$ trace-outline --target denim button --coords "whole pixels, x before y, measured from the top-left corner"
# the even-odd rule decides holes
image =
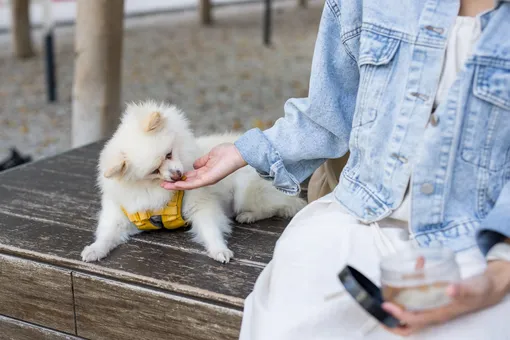
[[[401,163],[405,164],[409,161],[408,160],[406,157],[399,155],[395,153],[394,152],[391,156],[396,159],[400,161]]]
[[[431,25],[424,26],[426,27],[424,28],[428,30],[434,32],[438,34],[443,34],[444,32],[444,28],[431,26]]]
[[[429,121],[431,125],[431,126],[436,127],[439,123],[439,117],[434,113],[432,113],[430,117]]]
[[[424,194],[429,195],[433,193],[434,191],[434,185],[430,183],[424,183],[421,187],[421,192]]]
[[[430,97],[426,95],[418,92],[411,92],[410,95],[417,98],[421,99],[423,101],[427,101],[429,98]]]

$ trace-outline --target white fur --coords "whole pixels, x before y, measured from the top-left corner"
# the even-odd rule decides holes
[[[114,248],[127,241],[129,237],[140,232],[127,218],[120,209],[121,205],[129,212],[163,208],[173,193],[160,187],[161,179],[171,180],[172,172],[179,171],[183,173],[192,169],[194,160],[206,153],[214,146],[227,142],[234,142],[239,136],[235,134],[215,135],[195,138],[182,112],[173,106],[148,101],[137,104],[129,104],[117,130],[100,153],[98,183],[102,193],[102,207],[95,236],[95,242],[85,248],[81,254],[84,261],[95,261],[105,257]],[[270,182],[261,179],[252,167],[244,167],[214,185],[185,192],[183,204],[183,215],[192,225],[191,230],[195,241],[203,245],[211,258],[224,263],[228,262],[234,254],[227,247],[225,236],[231,229],[229,217],[235,217],[239,223],[249,223],[262,219],[278,216],[289,218],[293,216],[307,204],[303,199],[286,195],[275,189]],[[159,112],[158,118],[148,123],[149,117],[155,112]],[[147,175],[159,165],[159,175]],[[171,160],[164,158],[172,150]],[[147,131],[147,126],[151,126],[152,130]]]

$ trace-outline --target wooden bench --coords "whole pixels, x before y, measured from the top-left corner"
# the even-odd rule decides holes
[[[244,299],[250,292],[258,275],[271,258],[275,242],[287,224],[285,220],[269,220],[249,225],[236,225],[229,243],[236,256],[230,264],[223,265],[208,258],[201,247],[190,241],[190,235],[182,231],[147,232],[135,237],[128,243],[114,250],[108,258],[98,263],[85,263],[80,260],[80,254],[84,246],[92,241],[100,202],[95,183],[97,157],[102,144],[97,143],[47,159],[22,166],[0,173],[0,339],[167,339],[238,339]]]

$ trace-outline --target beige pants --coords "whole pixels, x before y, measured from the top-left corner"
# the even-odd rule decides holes
[[[308,202],[310,203],[332,192],[338,184],[338,180],[341,173],[348,160],[349,152],[347,154],[340,158],[328,160],[315,171],[310,179],[308,187]]]

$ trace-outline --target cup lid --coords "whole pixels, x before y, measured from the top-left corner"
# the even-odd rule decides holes
[[[339,274],[338,276],[347,291],[357,302],[363,308],[380,322],[390,328],[395,328],[400,326],[400,321],[385,311],[382,307],[383,300],[381,291],[377,286],[357,270],[352,267],[347,265]]]

